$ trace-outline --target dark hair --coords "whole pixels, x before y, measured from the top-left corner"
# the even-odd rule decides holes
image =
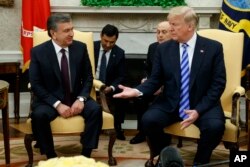
[[[103,27],[101,34],[101,36],[106,35],[109,37],[111,37],[115,35],[116,37],[116,39],[118,39],[119,33],[118,28],[113,25],[107,24],[107,25]]]
[[[57,13],[55,14],[50,15],[50,16],[47,21],[47,28],[48,34],[51,38],[50,30],[55,30],[56,32],[57,28],[57,24],[60,23],[64,23],[71,22],[72,20],[70,15],[68,14]]]

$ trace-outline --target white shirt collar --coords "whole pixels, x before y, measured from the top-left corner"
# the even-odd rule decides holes
[[[193,49],[195,48],[196,41],[197,37],[197,33],[194,33],[192,37],[189,41],[186,42],[186,45],[187,43],[189,47]],[[183,43],[180,43],[180,45],[181,47]]]
[[[62,47],[60,46],[52,39],[52,42],[54,46],[56,53],[57,54],[61,51]],[[64,48],[68,53],[69,51],[68,47],[67,46],[66,48]]]
[[[100,51],[104,52],[104,49],[100,43]],[[110,53],[112,49],[111,49],[105,53],[109,54],[110,54]]]

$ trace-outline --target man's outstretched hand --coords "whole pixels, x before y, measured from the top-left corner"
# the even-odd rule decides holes
[[[116,98],[125,98],[138,97],[140,94],[140,92],[136,89],[128,87],[121,85],[117,86],[123,91],[120,93],[114,94],[113,97]]]

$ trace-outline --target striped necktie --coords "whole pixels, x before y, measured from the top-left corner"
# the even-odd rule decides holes
[[[106,65],[107,63],[106,52],[104,49],[103,52],[101,59],[100,71],[99,76],[99,80],[105,83],[106,79]]]
[[[190,76],[189,69],[189,61],[188,54],[187,50],[188,44],[185,43],[182,45],[183,49],[181,65],[181,79],[180,102],[179,114],[180,118],[184,119],[188,118],[188,116],[185,112],[185,110],[190,109],[189,102],[189,80]]]

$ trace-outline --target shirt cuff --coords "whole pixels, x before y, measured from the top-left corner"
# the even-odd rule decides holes
[[[112,88],[113,92],[115,91],[115,87],[111,85],[110,87]]]
[[[138,94],[137,98],[138,97],[144,96],[143,95],[143,93],[137,89],[134,89]]]
[[[55,108],[57,108],[57,106],[62,102],[59,100],[57,101],[53,104],[54,109]]]

